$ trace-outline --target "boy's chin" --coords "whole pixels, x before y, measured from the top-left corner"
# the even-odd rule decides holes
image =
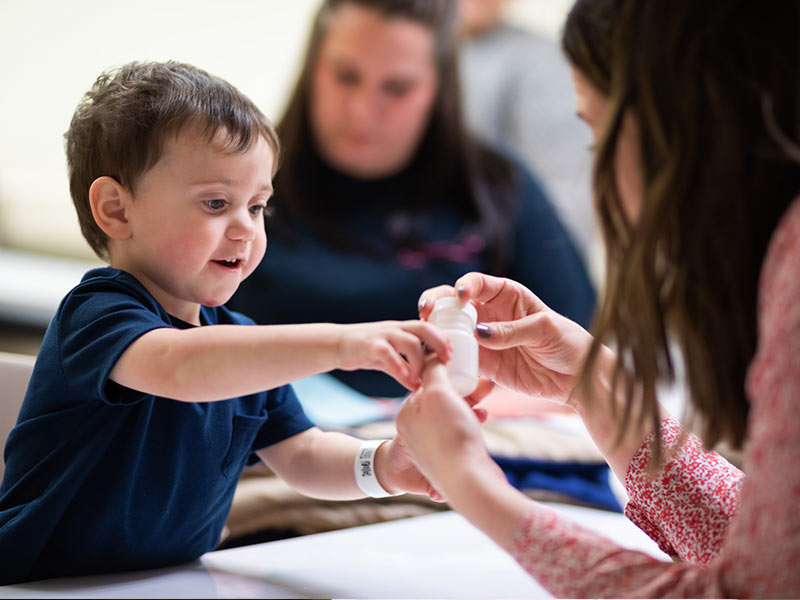
[[[218,307],[223,305],[228,302],[231,298],[232,294],[231,295],[223,299],[219,299],[219,298],[212,300],[204,304],[209,307]]]
[[[229,294],[225,295],[216,295],[213,297],[209,297],[204,300],[201,304],[208,307],[218,307],[223,305],[229,301],[233,296],[235,291]]]

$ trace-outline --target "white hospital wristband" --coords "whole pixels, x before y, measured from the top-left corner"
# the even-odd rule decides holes
[[[404,492],[398,492],[393,494],[386,491],[379,482],[375,473],[374,464],[374,459],[378,449],[382,444],[389,441],[388,439],[365,440],[357,452],[354,464],[354,473],[356,482],[360,489],[370,497],[381,498],[399,495]]]

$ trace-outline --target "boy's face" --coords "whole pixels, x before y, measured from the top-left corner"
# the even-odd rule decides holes
[[[123,269],[137,277],[170,314],[191,323],[199,324],[199,305],[216,306],[227,302],[244,279],[252,273],[264,255],[266,244],[263,212],[272,193],[273,152],[262,135],[251,148],[240,154],[225,151],[226,134],[221,131],[210,144],[202,134],[189,130],[167,140],[162,158],[141,179],[127,215],[131,235],[112,254],[111,266]]]

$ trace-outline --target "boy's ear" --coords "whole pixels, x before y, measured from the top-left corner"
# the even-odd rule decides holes
[[[112,239],[126,239],[131,236],[128,217],[128,208],[131,201],[130,195],[126,189],[112,177],[102,176],[93,181],[89,191],[89,197],[92,213],[95,221],[102,231]]]

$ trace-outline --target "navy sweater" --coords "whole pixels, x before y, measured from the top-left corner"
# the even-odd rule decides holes
[[[329,214],[349,241],[372,248],[370,252],[343,249],[320,238],[312,228],[295,220],[281,220],[281,233],[267,220],[268,247],[263,261],[227,305],[265,324],[323,322],[347,323],[418,318],[417,301],[422,291],[441,284],[453,284],[458,277],[473,270],[511,278],[528,287],[553,309],[588,327],[595,304],[595,293],[580,255],[534,176],[516,162],[518,188],[513,225],[513,251],[509,265],[503,272],[491,272],[488,257],[475,225],[451,209],[435,205],[406,225],[403,209],[411,189],[409,177],[403,173],[386,179],[365,181],[349,177],[323,166],[313,175],[320,178]],[[405,389],[383,373],[364,371],[334,373],[338,378],[364,394],[383,397],[403,395]],[[396,247],[387,232],[389,228],[413,228],[421,242],[411,247]]]

